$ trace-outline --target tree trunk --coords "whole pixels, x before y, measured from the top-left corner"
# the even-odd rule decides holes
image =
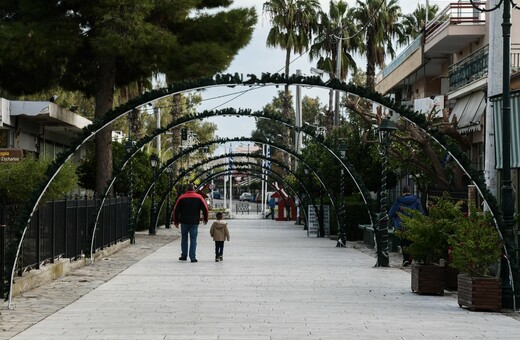
[[[332,132],[333,125],[334,119],[334,92],[333,90],[329,90],[329,102],[327,115],[326,120],[326,128],[328,133]]]
[[[100,60],[99,65],[98,73],[96,81],[95,98],[95,118],[102,119],[106,112],[110,110],[113,106],[115,79],[115,60],[111,57]],[[111,137],[112,130],[110,125],[96,134],[95,144],[96,148],[96,167],[95,190],[98,195],[103,194],[108,183],[112,176],[112,135]]]
[[[366,87],[371,90],[375,90],[375,57],[376,59],[374,48],[370,45],[374,43],[373,42],[370,38],[367,42],[367,60],[366,81]]]

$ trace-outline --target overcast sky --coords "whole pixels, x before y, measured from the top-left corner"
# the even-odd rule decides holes
[[[235,0],[233,7],[249,7],[254,6],[257,10],[258,22],[249,45],[240,50],[228,69],[223,73],[239,73],[245,76],[251,72],[259,76],[264,72],[277,73],[282,73],[284,68],[285,52],[279,48],[266,47],[266,39],[270,26],[269,20],[262,12],[262,5],[266,0]],[[258,110],[272,101],[279,89],[273,87],[253,89],[246,87],[225,88],[211,89],[203,92],[203,103],[200,109],[220,109],[229,107]],[[250,136],[251,132],[255,127],[254,119],[231,117],[217,117],[210,120],[218,125],[217,136],[228,138],[246,136]],[[299,69],[305,75],[310,75],[310,68],[315,65],[316,61],[310,62],[307,54],[301,56],[293,54],[290,72],[294,73]],[[321,102],[325,105],[328,101],[328,90],[302,88],[302,96],[320,97]],[[427,0],[399,0],[404,13],[412,12],[420,4],[425,4]],[[437,4],[441,9],[447,6],[451,1],[435,1],[430,0],[429,4]],[[359,56],[356,61],[359,68],[366,69],[366,62]],[[320,0],[323,10],[327,10],[330,2],[329,0]],[[240,91],[249,90],[248,92],[240,95]],[[356,1],[347,1],[352,6]]]

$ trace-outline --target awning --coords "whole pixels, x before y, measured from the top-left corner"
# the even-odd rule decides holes
[[[456,117],[457,121],[460,121],[468,102],[470,98],[470,96],[466,96],[461,98],[457,100],[454,107],[451,112],[451,119],[455,119],[453,118]]]
[[[520,91],[511,92],[511,123],[510,130],[511,128],[510,149],[510,168],[520,168]],[[502,124],[502,115],[503,101],[501,96],[490,98],[493,105],[493,109],[495,137],[495,146],[496,168],[501,169],[503,168],[502,133],[503,129]]]
[[[461,133],[468,133],[474,131],[481,131],[481,119],[486,107],[484,92],[478,91],[469,96],[457,100],[456,107],[459,101],[467,102],[460,116],[457,116],[458,120],[457,130]]]

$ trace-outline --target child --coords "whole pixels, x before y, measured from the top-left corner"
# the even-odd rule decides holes
[[[223,215],[220,211],[216,214],[217,220],[212,225],[210,229],[210,234],[215,242],[215,262],[223,261],[223,256],[224,242],[225,240],[230,241],[230,236],[229,231],[227,227],[227,222],[223,221]]]

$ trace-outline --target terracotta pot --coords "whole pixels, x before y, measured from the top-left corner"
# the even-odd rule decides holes
[[[464,274],[458,274],[458,303],[460,307],[466,306],[471,310],[484,310],[499,311],[501,308],[501,297],[502,293],[501,288],[501,280],[493,277],[475,277]]]
[[[431,295],[444,295],[444,266],[436,265],[429,265],[412,263],[411,272],[411,287],[412,291],[418,294]]]

